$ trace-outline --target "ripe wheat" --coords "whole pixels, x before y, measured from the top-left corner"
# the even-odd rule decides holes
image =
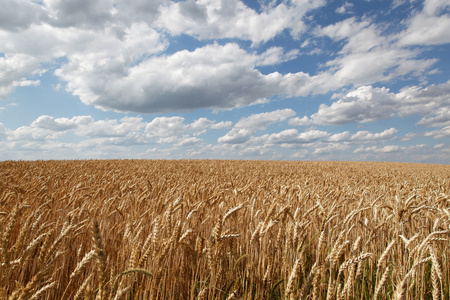
[[[450,299],[450,166],[392,163],[228,161],[178,161],[106,160],[102,161],[70,161],[0,162],[0,299],[277,299],[380,299]]]

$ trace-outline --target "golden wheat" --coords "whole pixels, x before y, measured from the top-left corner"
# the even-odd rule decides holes
[[[0,161],[0,299],[283,299],[378,299],[383,295],[383,299],[450,299],[450,166],[392,163],[325,162],[215,161],[90,160],[86,161]]]

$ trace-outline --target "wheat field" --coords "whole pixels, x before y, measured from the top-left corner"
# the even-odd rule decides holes
[[[397,163],[237,161],[197,160],[88,160],[84,161],[0,161],[0,299],[434,299],[449,299],[450,263],[450,166]]]

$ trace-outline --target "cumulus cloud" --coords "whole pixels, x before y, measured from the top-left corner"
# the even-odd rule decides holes
[[[423,125],[431,127],[441,127],[450,126],[450,107],[442,107],[437,110],[435,115],[433,116],[425,117],[420,120],[415,124],[417,125]]]
[[[333,135],[328,138],[327,141],[332,142],[345,142],[343,141],[350,142],[366,142],[386,140],[391,138],[399,131],[395,128],[391,128],[379,133],[374,133],[367,131],[359,131],[353,134],[348,131],[341,132]]]
[[[169,55],[160,55],[168,47],[168,39],[158,31],[156,25],[176,34],[169,26],[176,25],[166,14],[180,13],[179,22],[195,17],[194,23],[201,19],[202,10],[206,8],[207,27],[202,24],[190,34],[196,36],[196,30],[210,30],[210,34],[214,39],[228,37],[237,33],[239,39],[249,39],[258,43],[272,38],[288,27],[294,36],[303,30],[301,18],[309,11],[323,5],[324,1],[293,1],[265,7],[260,14],[240,2],[197,1],[176,2],[164,1],[153,1],[149,4],[141,1],[126,4],[122,1],[71,1],[50,0],[28,7],[45,12],[46,16],[39,19],[31,18],[29,23],[20,25],[18,32],[0,31],[0,39],[11,41],[0,45],[0,53],[5,53],[0,59],[0,71],[0,97],[4,98],[17,87],[31,82],[26,77],[48,71],[42,66],[62,58],[63,63],[54,73],[66,83],[66,90],[79,97],[82,102],[103,109],[147,113],[152,112],[183,111],[201,108],[227,109],[265,102],[271,97],[278,94],[308,94],[312,87],[301,88],[310,77],[302,72],[284,76],[276,72],[265,76],[257,70],[256,66],[273,65],[296,58],[298,51],[294,49],[285,53],[281,47],[273,47],[257,55],[243,50],[235,44],[223,45],[212,44],[192,51],[182,51]],[[278,28],[270,33],[266,24],[274,25],[273,19],[280,23]],[[227,21],[250,33],[245,33],[229,27]],[[265,30],[260,30],[260,22],[264,24]],[[16,6],[26,3],[19,1]]]
[[[386,145],[388,146],[380,147],[374,146],[363,148],[365,147],[360,147],[355,150],[354,153],[365,152],[384,153],[388,153],[395,152],[400,150],[400,146],[394,145]]]
[[[338,152],[346,150],[350,148],[350,146],[345,144],[331,143],[333,144],[328,144],[324,146],[318,147],[315,148],[313,153],[318,154],[325,154]]]
[[[321,104],[317,113],[313,114],[311,117],[312,121],[311,122],[315,124],[331,124],[336,125],[350,123],[352,122],[363,123],[384,119],[392,117],[395,113],[394,109],[396,105],[394,98],[394,94],[390,93],[388,89],[384,88],[375,88],[371,86],[362,86],[353,91],[350,92],[343,96],[337,101],[333,103],[329,106],[325,104]]]
[[[296,115],[295,111],[291,109],[282,109],[269,112],[256,114],[252,114],[251,116],[244,118],[238,121],[235,125],[236,128],[243,128],[255,130],[263,130],[269,125],[278,123],[283,122],[292,117]]]
[[[34,141],[38,141],[53,140],[61,137],[65,134],[63,132],[53,131],[33,126],[22,126],[14,130],[4,130],[8,141],[16,141],[23,142],[24,145],[31,143]]]
[[[292,126],[323,125],[339,125],[351,123],[365,123],[392,118],[396,116],[401,117],[406,117],[415,114],[419,114],[425,116],[416,124],[437,127],[446,125],[448,121],[448,107],[450,104],[450,81],[441,84],[433,85],[423,88],[417,86],[407,87],[396,93],[392,93],[389,89],[384,87],[380,88],[369,86],[362,86],[358,88],[341,95],[337,94],[332,97],[339,99],[330,105],[324,104],[320,105],[318,111],[310,116],[299,117],[290,119],[288,123]]]
[[[67,88],[79,97],[84,103],[107,109],[112,109],[125,111],[148,112],[186,111],[201,108],[209,108],[226,109],[266,102],[267,98],[281,92],[278,78],[271,75],[262,75],[255,67],[261,57],[246,52],[236,44],[230,43],[225,45],[213,44],[191,51],[184,50],[168,56],[158,56],[152,57],[132,67],[126,73],[121,62],[112,61],[102,65],[96,63],[86,69],[85,65],[80,62],[72,62],[57,71],[58,75],[68,82]]]
[[[288,129],[281,132],[269,135],[268,139],[271,143],[282,144],[280,143],[287,144],[307,143],[329,136],[329,133],[324,131],[313,129],[308,130],[300,133],[295,129]]]
[[[423,10],[407,21],[407,32],[402,35],[386,34],[381,26],[365,16],[360,20],[352,18],[312,30],[309,39],[326,36],[342,47],[331,60],[324,63],[317,74],[311,75],[302,71],[287,73],[274,72],[267,74],[260,72],[258,67],[276,65],[298,57],[298,49],[285,50],[281,47],[270,47],[264,51],[254,52],[240,47],[237,43],[204,45],[214,40],[233,39],[252,42],[254,48],[288,31],[294,39],[299,38],[306,30],[311,11],[325,5],[326,1],[294,0],[263,3],[258,11],[237,0],[224,1],[202,0],[173,1],[161,0],[149,1],[101,0],[97,1],[51,0],[36,2],[17,0],[6,3],[0,15],[0,40],[9,42],[0,44],[0,86],[0,97],[4,98],[19,86],[40,84],[34,77],[50,70],[43,66],[55,64],[55,74],[64,82],[67,91],[79,97],[82,102],[106,110],[127,111],[143,113],[186,111],[202,108],[229,109],[266,102],[275,96],[306,96],[312,93],[326,93],[348,85],[357,87],[404,76],[423,76],[437,60],[418,58],[421,51],[407,47],[410,33],[418,34],[423,26],[414,26],[421,15],[440,25],[438,32],[446,32],[448,17],[444,12],[448,5],[443,1],[426,1]],[[204,46],[190,51],[185,50],[168,54],[162,52],[169,47],[172,37],[184,34],[203,41]],[[431,40],[414,43],[429,44],[437,38],[426,35]],[[345,3],[338,12],[343,12],[352,5]],[[295,120],[305,123],[309,120]]]
[[[190,128],[194,130],[202,131],[214,125],[214,121],[212,121],[204,117],[203,117],[196,120],[189,125]]]
[[[111,11],[113,4],[113,0],[100,0],[96,1],[80,0],[44,0],[43,2],[48,10],[50,10],[50,23],[56,26],[61,27],[79,26],[94,27],[102,26],[105,22],[110,21],[112,16]]]
[[[239,155],[250,157],[260,157],[266,155],[271,152],[270,149],[265,148],[264,146],[255,146],[253,147],[247,147],[239,151]]]
[[[263,11],[259,13],[245,5],[243,2],[236,0],[220,1],[206,0],[197,1],[190,0],[181,2],[169,2],[161,8],[161,14],[156,22],[161,28],[166,30],[173,35],[188,34],[200,39],[238,38],[239,39],[250,40],[254,45],[270,40],[286,29],[290,29],[292,35],[297,38],[306,28],[303,18],[310,11],[324,5],[325,1],[285,1],[275,6],[271,5],[263,7]]]
[[[168,139],[173,139],[187,134],[191,134],[197,136],[211,130],[225,129],[231,127],[231,121],[226,121],[218,122],[204,118],[200,118],[195,120],[191,123],[186,123],[184,118],[179,116],[175,116],[171,117],[157,117],[152,120],[145,125],[145,129],[144,131],[148,137],[152,137],[165,138],[164,142]]]
[[[150,136],[161,137],[165,137],[176,136],[184,133],[187,129],[184,123],[185,119],[182,117],[158,117],[149,122],[145,127],[145,132]]]
[[[232,126],[232,122],[230,121],[224,121],[216,123],[211,126],[212,129],[227,129],[231,127]]]
[[[234,144],[241,144],[247,142],[251,137],[252,133],[251,131],[247,129],[243,129],[233,128],[232,130],[228,132],[225,136],[220,137],[218,140],[219,143]]]
[[[0,99],[6,98],[6,96],[12,92],[16,87],[21,86],[35,86],[39,84],[39,80],[31,80],[27,79],[26,80],[27,76],[38,73],[40,68],[39,64],[39,60],[31,56],[22,54],[8,54],[4,56],[0,56]],[[1,39],[5,41],[7,39]],[[1,51],[1,45],[0,47],[0,53]]]
[[[435,84],[422,88],[419,86],[412,86],[403,88],[396,96],[396,99],[401,108],[397,109],[399,116],[407,116],[416,113],[418,113],[424,116],[430,116],[443,112],[438,112],[439,108],[444,108],[450,106],[450,80],[440,84]]]
[[[396,133],[398,132],[398,130],[394,128],[390,128],[380,133],[375,133],[375,134],[368,131],[359,131],[355,134],[351,136],[350,140],[367,141],[371,141],[384,140],[390,138]]]
[[[353,5],[354,7],[353,3],[347,2],[344,3],[344,4],[336,9],[336,12],[340,14],[351,13],[352,11]]]
[[[445,0],[426,0],[422,11],[413,16],[407,23],[407,30],[398,34],[399,43],[403,45],[422,45],[445,44],[450,42],[450,37],[448,33],[450,29],[450,17],[448,13],[448,10],[450,6],[449,2]]]
[[[144,128],[145,124],[141,117],[125,117],[118,120],[114,119],[110,120],[101,120],[87,124],[83,124],[83,126],[76,131],[77,134],[82,136],[97,137],[123,137],[127,136],[136,132],[140,132]]]
[[[352,136],[349,131],[345,131],[340,133],[334,134],[328,138],[328,141],[333,142],[339,142],[349,140]]]
[[[408,133],[403,137],[402,136],[401,141],[409,141],[415,138],[420,134],[416,133]]]
[[[443,138],[445,138],[450,137],[450,126],[446,126],[438,130],[430,131],[424,133],[425,136],[430,136],[436,139]]]
[[[436,61],[433,59],[417,59],[417,52],[397,44],[395,36],[383,34],[383,27],[378,24],[373,23],[370,19],[364,18],[360,21],[353,17],[339,22],[316,30],[316,34],[326,36],[337,42],[345,42],[343,46],[336,57],[325,64],[328,67],[328,71],[323,73],[322,80],[323,82],[319,89],[324,91],[336,89],[338,87],[350,84],[357,86],[362,85],[366,85],[386,81],[399,76],[404,76],[411,74],[415,76],[419,76],[429,70]]]
[[[190,124],[188,125],[188,129],[194,131],[193,135],[199,135],[204,133],[208,130],[213,129],[228,129],[232,126],[232,122],[230,121],[224,121],[217,123],[204,117],[203,117],[194,121]]]
[[[309,117],[305,116],[301,118],[300,117],[292,118],[288,121],[289,125],[294,126],[306,126],[312,124],[312,120]]]
[[[125,73],[130,66],[147,55],[158,53],[166,48],[167,44],[154,29],[143,23],[134,23],[126,27],[121,28],[119,33],[114,27],[108,27],[103,30],[91,30],[74,27],[65,28],[53,27],[48,24],[33,24],[28,28],[19,32],[0,31],[0,39],[10,41],[0,44],[0,53],[6,53],[0,57],[0,97],[4,97],[16,87],[31,77],[45,73],[47,69],[43,66],[53,64],[55,60],[63,58],[67,63],[57,63],[56,75],[67,82],[66,89],[82,99],[88,99],[95,96],[95,92],[89,91],[86,81],[92,80],[98,81],[97,88],[104,86],[113,78]]]
[[[42,21],[46,19],[46,13],[44,9],[38,4],[31,1],[23,0],[17,0],[13,1],[6,1],[2,4],[2,8],[0,11],[0,29],[15,31],[27,29],[31,24]]]
[[[359,131],[353,134],[348,131],[337,133],[332,135],[326,131],[310,128],[302,132],[294,128],[286,129],[280,132],[256,136],[257,130],[264,130],[268,125],[276,123],[289,121],[290,126],[293,119],[288,119],[296,114],[293,110],[287,110],[278,110],[266,113],[255,114],[238,121],[232,129],[225,135],[218,139],[219,143],[226,144],[245,144],[247,147],[261,145],[279,145],[284,148],[293,148],[302,147],[305,145],[312,146],[312,142],[321,141],[328,144],[321,147],[318,153],[330,153],[332,149],[338,150],[338,147],[342,149],[348,149],[348,145],[388,140],[393,138],[398,131],[396,128],[390,128],[378,133],[373,133],[369,131]],[[341,146],[336,146],[333,144],[344,142]]]
[[[248,117],[241,118],[228,133],[224,136],[218,139],[219,143],[238,144],[245,143],[251,139],[258,130],[265,130],[267,126],[274,124],[283,122],[287,121],[291,117],[296,115],[295,111],[291,109],[280,109],[274,111],[256,114],[253,114]]]
[[[0,122],[0,136],[4,137],[0,147],[6,146],[10,149],[21,149],[48,150],[60,148],[65,151],[79,151],[79,149],[111,146],[118,147],[141,145],[148,145],[158,143],[186,147],[198,147],[203,140],[195,136],[211,130],[222,129],[232,124],[229,122],[217,122],[202,118],[186,124],[184,117],[161,117],[155,118],[149,122],[145,122],[142,117],[125,117],[118,119],[95,120],[90,116],[77,116],[70,118],[57,118],[45,115],[39,117],[28,126],[22,126],[16,129],[7,129]],[[76,135],[80,141],[75,144],[62,142],[62,139],[68,138],[72,135]],[[119,152],[125,155],[127,152]]]
[[[76,128],[79,125],[86,125],[90,124],[94,122],[93,118],[90,116],[77,116],[70,119],[66,118],[56,118],[46,115],[42,115],[32,122],[31,126],[49,130],[52,131],[64,131]]]
[[[190,137],[182,140],[178,143],[178,146],[186,147],[190,147],[198,145],[202,140],[200,138],[194,137]]]

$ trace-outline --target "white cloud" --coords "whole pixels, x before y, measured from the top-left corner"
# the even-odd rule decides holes
[[[291,158],[296,159],[304,159],[307,155],[310,152],[306,149],[302,149],[300,150],[296,150],[294,154],[291,157]]]
[[[214,121],[212,121],[204,117],[202,117],[189,124],[189,128],[194,129],[192,130],[202,131],[210,127],[214,124]]]
[[[151,56],[162,52],[168,45],[166,40],[155,30],[151,21],[161,12],[160,20],[164,17],[164,8],[160,10],[162,2],[151,4],[136,2],[125,5],[121,0],[114,6],[112,1],[70,1],[48,0],[42,4],[48,14],[46,22],[32,22],[17,33],[0,31],[0,39],[11,41],[0,46],[0,51],[8,54],[0,59],[11,67],[2,67],[0,73],[0,97],[6,97],[21,81],[32,73],[45,71],[40,64],[63,57],[67,60],[54,73],[67,83],[66,90],[81,98],[82,102],[104,109],[143,112],[157,112],[203,108],[233,108],[267,101],[267,97],[284,92],[278,83],[283,77],[263,75],[254,67],[270,64],[275,64],[295,58],[298,51],[294,49],[287,53],[280,47],[273,47],[258,55],[250,54],[233,44],[223,46],[209,45],[191,52],[182,51],[169,56]],[[244,30],[250,29],[247,13],[260,17],[265,15],[269,10],[276,15],[266,15],[272,19],[288,7],[283,3],[260,14],[247,7],[241,2],[236,2],[237,6],[209,1],[189,2],[165,3],[174,7],[184,6],[182,13],[196,15],[197,8],[204,6],[212,15],[217,14],[229,21],[229,16],[220,13],[230,13],[240,21]],[[302,3],[291,3],[290,8],[296,8],[304,15],[308,10],[321,5],[318,1]],[[260,25],[252,34],[268,33],[267,24],[275,24],[261,18],[265,25],[266,30],[260,30]],[[231,29],[219,20],[215,20],[225,30]],[[135,14],[143,13],[148,18],[134,18]],[[292,15],[288,14],[286,18],[290,19]]]
[[[0,97],[4,98],[18,86],[40,83],[31,76],[48,71],[44,66],[54,63],[58,58],[55,74],[66,83],[66,90],[79,97],[83,103],[107,110],[126,111],[145,113],[179,111],[188,111],[199,108],[228,109],[267,102],[274,96],[306,96],[312,93],[323,93],[338,89],[345,85],[355,86],[371,84],[404,75],[421,76],[436,62],[432,59],[416,59],[421,52],[399,45],[397,36],[384,34],[382,26],[364,16],[361,21],[351,18],[315,30],[313,34],[327,37],[344,45],[335,58],[323,64],[323,71],[313,75],[303,72],[262,74],[257,67],[267,65],[271,66],[296,58],[299,49],[285,50],[281,47],[272,47],[259,54],[248,52],[235,44],[210,44],[192,51],[183,51],[162,55],[171,40],[161,30],[176,35],[184,33],[205,41],[229,38],[251,41],[256,46],[290,30],[291,36],[298,39],[305,30],[310,12],[325,5],[326,1],[295,0],[264,4],[258,12],[238,0],[224,1],[209,0],[176,2],[160,0],[127,2],[123,0],[76,1],[47,0],[37,4],[16,0],[5,11],[22,9],[24,15],[4,27],[0,24],[0,40],[9,41],[0,45],[0,72]],[[446,6],[442,2],[427,2],[421,14],[444,17],[439,15]],[[350,7],[346,2],[343,7]]]
[[[376,133],[374,134],[367,131],[359,131],[355,134],[351,136],[350,140],[365,141],[372,141],[383,140],[391,138],[394,134],[398,132],[398,130],[394,128],[390,128],[380,133]]]
[[[299,51],[295,49],[285,53],[283,47],[271,47],[264,52],[256,58],[255,63],[255,65],[260,66],[273,65],[277,65],[277,64],[295,59]]]
[[[14,130],[6,130],[7,140],[12,141],[21,141],[25,143],[31,143],[34,141],[40,141],[51,140],[59,138],[65,134],[63,132],[59,132],[32,126],[22,126]]]
[[[257,141],[254,139],[261,139],[261,137],[253,137],[257,130],[265,130],[267,126],[278,123],[284,122],[296,114],[292,109],[280,109],[274,111],[256,114],[253,114],[248,117],[241,118],[228,133],[224,136],[218,139],[219,143],[239,144],[244,143],[248,141],[252,138],[254,142],[261,143],[261,141]]]
[[[80,116],[74,117],[70,119],[66,118],[56,118],[46,115],[42,115],[32,122],[31,126],[49,130],[52,131],[64,131],[68,130],[73,129],[80,125],[86,125],[90,124],[94,122],[93,118],[90,116]]]
[[[390,93],[388,89],[384,88],[374,88],[370,86],[362,86],[355,90],[348,93],[337,101],[333,103],[329,106],[325,104],[321,104],[317,113],[313,114],[311,118],[314,124],[334,124],[332,125],[344,124],[353,122],[364,123],[382,119],[391,118],[395,113],[394,106],[395,108],[394,94]]]
[[[407,116],[416,113],[426,116],[437,114],[440,108],[450,106],[450,80],[440,84],[433,85],[423,88],[417,86],[407,87],[403,88],[396,96],[396,100],[399,106],[397,110],[400,116]]]
[[[422,45],[445,44],[450,42],[450,37],[449,33],[450,29],[450,17],[448,13],[448,9],[450,5],[447,0],[425,0],[423,10],[410,19],[407,23],[407,30],[398,35],[400,45]]]
[[[422,89],[419,87],[406,87],[396,94],[391,92],[386,88],[377,88],[370,86],[362,86],[343,95],[336,95],[339,99],[330,105],[320,104],[318,111],[309,117],[305,116],[301,118],[293,118],[288,123],[293,126],[303,126],[315,124],[320,125],[338,125],[352,123],[364,123],[391,118],[396,116],[405,117],[415,114],[419,114],[426,117],[422,118],[417,124],[432,126],[436,127],[446,125],[448,121],[448,107],[450,104],[450,81],[437,85],[432,85]]]
[[[354,134],[350,134],[350,132],[346,131],[339,133],[333,135],[328,138],[327,141],[332,142],[344,142],[342,141],[351,142],[366,142],[386,140],[391,138],[399,131],[395,128],[391,128],[379,133],[372,133],[368,131],[359,131]]]
[[[198,145],[202,140],[196,137],[190,137],[182,140],[176,145],[180,146],[185,147],[190,147]]]
[[[163,117],[155,118],[149,122],[145,122],[142,117],[126,117],[119,119],[94,120],[91,116],[75,116],[71,118],[57,118],[46,115],[39,117],[28,126],[23,126],[16,129],[8,129],[0,122],[0,149],[2,153],[2,159],[43,159],[92,158],[129,158],[138,157],[149,158],[148,153],[140,155],[135,150],[155,144],[161,147],[171,147],[169,151],[158,150],[159,154],[165,153],[173,158],[180,158],[190,156],[200,151],[207,155],[206,146],[201,139],[195,136],[210,130],[230,128],[232,122],[224,121],[216,123],[205,118],[201,118],[190,123],[186,123],[184,117]],[[186,150],[180,152],[181,146]],[[75,140],[77,142],[66,142]]]
[[[0,56],[0,99],[4,98],[13,91],[15,87],[22,86],[30,86],[39,84],[39,80],[32,80],[26,79],[28,75],[37,74],[40,68],[39,61],[35,58],[31,56],[23,54],[8,54],[4,56]],[[0,54],[2,51],[2,47],[0,44]],[[0,30],[0,38],[2,36]],[[8,39],[0,39],[6,41]]]
[[[450,107],[441,107],[436,111],[436,115],[435,116],[425,117],[416,123],[416,125],[423,125],[431,127],[439,127],[450,126]]]
[[[268,140],[269,142],[279,144],[283,143],[287,144],[296,143],[306,143],[310,142],[329,136],[328,132],[312,129],[300,133],[295,129],[288,129],[281,132],[269,135]]]
[[[213,129],[227,129],[231,127],[232,123],[231,121],[224,121],[217,123],[214,122],[216,121],[212,121],[204,117],[202,117],[189,124],[188,127],[190,130],[194,131],[194,135],[199,135],[204,133],[208,130]]]
[[[110,120],[101,120],[85,124],[76,131],[77,135],[92,137],[125,137],[141,131],[145,125],[141,117],[125,117],[118,120],[114,119]]]
[[[232,122],[230,121],[223,121],[212,125],[211,128],[214,129],[227,129],[231,127],[232,126]]]
[[[240,155],[250,157],[260,157],[269,154],[271,151],[263,146],[256,146],[252,147],[246,147],[238,152],[239,154]]]
[[[344,4],[336,9],[336,13],[343,14],[347,13],[351,13],[352,11],[353,5],[354,7],[353,3],[347,2],[344,3]]]
[[[77,116],[70,119],[66,118],[56,118],[46,115],[44,115],[39,117],[28,126],[22,126],[16,129],[12,130],[5,128],[3,131],[9,141],[14,141],[26,143],[30,141],[47,141],[62,138],[70,130],[78,130],[83,127],[93,128],[90,126],[95,126],[96,124],[90,116]]]
[[[301,118],[298,117],[294,118],[292,118],[288,121],[289,125],[294,126],[307,126],[312,124],[313,123],[311,119],[309,117],[305,116]]]
[[[7,140],[13,142],[9,147],[18,149],[29,148],[32,144],[36,151],[39,149],[52,150],[61,147],[65,150],[77,151],[81,148],[88,147],[111,145],[120,146],[126,146],[150,143],[153,142],[147,138],[143,131],[145,124],[141,117],[125,117],[119,120],[102,120],[96,121],[90,116],[76,116],[72,118],[56,118],[45,115],[39,117],[28,126],[23,126],[13,130],[6,129],[5,133]],[[61,139],[66,138],[70,138],[70,133],[76,134],[81,140],[78,144],[62,143]]]
[[[376,146],[366,147],[367,148],[361,147],[360,147],[354,151],[354,153],[363,152],[385,153],[389,153],[399,151],[400,149],[400,147],[396,145],[388,145],[381,148]]]
[[[103,88],[113,79],[124,75],[129,67],[146,56],[157,53],[165,49],[167,45],[157,31],[142,23],[133,23],[126,27],[122,25],[118,27],[110,26],[102,30],[94,30],[73,27],[65,28],[53,27],[48,24],[33,24],[25,30],[18,32],[0,31],[0,39],[9,42],[0,44],[0,53],[6,53],[0,57],[0,97],[4,97],[13,90],[18,83],[27,79],[28,77],[46,72],[43,64],[51,64],[56,59],[64,58],[68,63],[56,64],[60,68],[54,73],[67,82],[67,90],[79,96],[82,100],[91,97],[95,97],[96,93],[88,89],[89,85],[87,81],[91,80],[97,82],[96,89]]]
[[[243,129],[233,128],[232,130],[228,132],[225,136],[220,137],[218,140],[219,143],[234,144],[241,144],[246,142],[250,139],[251,135],[251,131],[247,129]]]
[[[450,137],[450,126],[448,126],[441,128],[442,129],[426,132],[423,134],[426,136],[430,136],[436,139],[441,138],[445,138]]]
[[[3,144],[7,143],[11,149],[32,149],[49,149],[53,147],[57,148],[64,144],[64,148],[70,147],[74,151],[84,148],[101,147],[109,145],[120,147],[139,145],[145,145],[157,143],[164,144],[176,144],[176,146],[191,147],[198,146],[202,140],[194,136],[212,130],[230,127],[231,122],[221,122],[217,123],[204,118],[199,119],[187,125],[183,117],[158,117],[149,122],[145,122],[142,117],[124,117],[120,119],[108,119],[95,121],[91,116],[77,116],[70,118],[56,118],[43,114],[28,126],[23,126],[13,130],[6,128],[0,122],[0,136],[6,137]],[[60,139],[70,139],[74,135],[78,136],[79,144],[62,143]]]
[[[325,4],[325,1],[313,1],[309,0],[305,1],[289,1],[283,2],[275,6],[266,6],[261,13],[258,13],[244,4],[243,2],[236,0],[219,1],[211,0],[203,0],[197,1],[189,0],[182,2],[167,2],[167,4],[161,7],[161,14],[156,22],[159,26],[174,35],[187,34],[195,37],[199,39],[211,39],[234,38],[249,40],[255,45],[270,40],[286,29],[290,29],[293,36],[298,37],[306,28],[302,19],[308,12]]]
[[[2,3],[2,8],[0,11],[0,29],[15,31],[27,29],[32,23],[38,22],[45,19],[45,10],[38,4],[32,1],[22,0],[16,0],[14,1],[6,1]]]
[[[331,143],[324,146],[318,147],[315,148],[313,153],[318,154],[333,153],[337,152],[344,151],[350,148],[350,146],[348,145],[335,143]]]
[[[4,126],[4,124],[0,122],[0,138],[2,138],[3,139],[6,135],[7,130]]]
[[[394,78],[402,76],[413,76],[417,77],[421,76],[427,72],[437,60],[433,59],[417,59],[419,51],[410,49],[398,44],[395,36],[387,34],[383,32],[385,28],[382,25],[374,23],[371,19],[364,17],[359,21],[353,17],[325,27],[320,27],[315,30],[315,34],[322,36],[327,36],[336,42],[345,43],[335,58],[326,62],[325,65],[328,69],[320,75],[318,79],[321,83],[317,90],[321,93],[347,85],[359,86],[372,84],[376,82],[386,82]]]
[[[417,144],[419,145],[414,145],[406,146],[399,148],[402,150],[419,150],[427,147],[426,144]]]
[[[359,131],[353,134],[348,131],[331,135],[328,132],[311,128],[299,133],[296,128],[287,129],[277,133],[267,134],[260,136],[255,136],[256,130],[263,128],[274,120],[278,122],[284,121],[288,118],[279,119],[275,118],[267,118],[265,123],[260,120],[265,120],[264,113],[241,119],[225,136],[221,137],[218,141],[225,144],[245,144],[247,147],[261,145],[267,146],[276,144],[284,148],[291,149],[301,147],[314,147],[318,149],[315,153],[330,153],[333,149],[337,150],[339,149],[346,150],[352,144],[356,144],[387,140],[393,138],[398,131],[394,128],[387,129],[379,133],[372,133],[368,131]],[[321,140],[329,143],[325,146],[315,145],[313,143]],[[279,111],[274,111],[273,114],[269,113],[271,117],[279,116]],[[339,142],[346,142],[339,146],[329,146]]]
[[[131,2],[127,0],[115,0],[116,5],[111,9],[111,14],[120,21],[120,23],[124,22],[125,23],[144,22],[150,25],[157,19],[160,13],[160,6],[165,3],[167,3],[167,0],[154,0],[150,1],[144,0],[135,0]]]
[[[345,132],[338,133],[333,135],[328,138],[328,141],[333,142],[339,142],[348,140],[353,136],[348,132],[350,131],[343,131]]]
[[[185,119],[182,117],[157,117],[147,124],[145,128],[145,132],[150,136],[155,137],[169,137],[178,136],[184,133],[188,129],[184,123]]]
[[[148,137],[157,137],[162,138],[166,141],[173,138],[178,137],[184,136],[187,134],[192,134],[196,136],[204,133],[210,130],[221,129],[225,129],[231,127],[231,121],[221,122],[217,123],[206,118],[200,118],[196,120],[189,124],[186,124],[184,117],[175,116],[173,117],[159,117],[155,118],[151,121],[145,125],[145,132]]]
[[[184,50],[169,56],[152,57],[139,63],[126,71],[122,63],[108,60],[103,66],[96,63],[88,68],[80,62],[74,61],[57,70],[57,74],[68,82],[67,88],[79,97],[84,103],[107,109],[112,109],[125,111],[148,112],[186,111],[201,108],[232,108],[266,102],[268,98],[280,92],[279,82],[280,78],[269,75],[264,75],[255,69],[255,63],[259,60],[258,56],[249,54],[236,44],[227,44],[223,46],[216,44],[211,44],[191,52]]]
[[[269,125],[278,123],[283,122],[292,117],[296,115],[296,112],[291,109],[281,109],[270,112],[256,114],[252,114],[251,116],[240,119],[235,125],[236,128],[243,128],[251,130],[263,130]]]
[[[417,137],[419,135],[416,133],[407,133],[402,139],[401,137],[401,141],[409,141]]]
[[[90,27],[101,27],[112,18],[111,10],[113,7],[113,0],[99,0],[95,1],[79,0],[44,0],[43,2],[47,10],[49,10],[50,23],[59,27],[81,26]]]
[[[157,143],[160,144],[173,144],[179,141],[181,139],[177,136],[170,136],[168,137],[162,137],[157,139]]]

